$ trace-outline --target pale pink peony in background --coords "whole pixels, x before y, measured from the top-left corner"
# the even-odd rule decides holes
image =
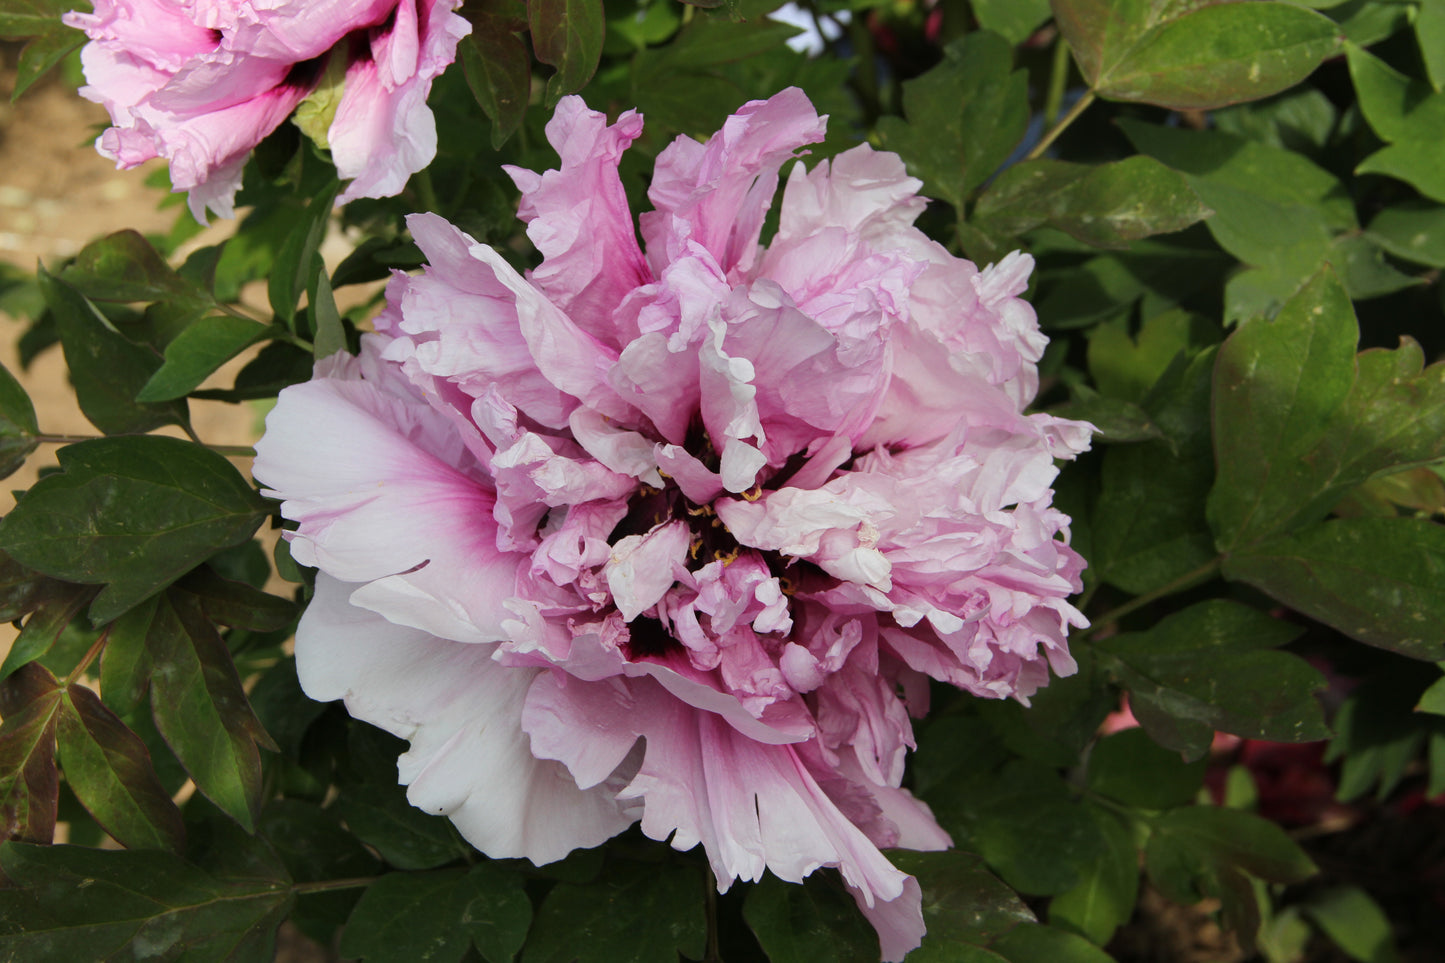
[[[90,36],[81,56],[88,84],[80,93],[106,107],[114,125],[95,142],[99,152],[127,168],[159,156],[168,160],[174,191],[188,191],[191,211],[204,222],[206,209],[230,218],[246,158],[316,87],[330,67],[346,81],[326,136],[340,177],[351,180],[340,199],[394,195],[436,155],[435,121],[425,102],[433,80],[454,60],[458,40],[469,32],[470,24],[454,12],[461,0],[96,0],[93,13],[69,12],[64,20]]]
[[[315,380],[283,391],[258,450],[255,473],[295,523],[291,552],[321,573],[297,638],[298,669],[306,691],[411,741],[399,770],[414,805],[449,817],[486,854],[548,862],[631,826],[685,851],[701,842],[721,888],[769,872],[795,882],[821,867],[836,867],[879,934],[884,958],[900,959],[923,935],[919,887],[879,850],[949,846],[928,808],[900,786],[913,718],[926,711],[930,677],[988,698],[1027,698],[1054,673],[1074,671],[1065,640],[1084,562],[1067,544],[1067,518],[1049,505],[1056,462],[1088,447],[1090,426],[1021,410],[1034,397],[1043,338],[1022,293],[1032,260],[1018,253],[981,272],[911,226],[925,204],[898,157],[863,146],[788,176],[777,234],[765,249],[758,239],[784,164],[823,135],[824,123],[798,89],[743,106],[706,145],[681,137],[658,157],[638,242],[616,164],[643,124],[632,111],[610,126],[577,97],[564,98],[548,128],[561,170],[509,172],[523,192],[520,214],[544,261],[528,278],[436,215],[413,215],[409,226],[430,264],[420,276],[396,275],[360,357],[336,356],[319,366]]]

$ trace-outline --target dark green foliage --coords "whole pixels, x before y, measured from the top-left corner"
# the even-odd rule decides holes
[[[644,211],[653,160],[675,136],[706,137],[742,104],[796,85],[832,120],[809,166],[862,142],[897,152],[934,202],[917,222],[938,243],[983,265],[1022,248],[1037,261],[1028,298],[1049,338],[1036,408],[1096,425],[1095,450],[1061,469],[1054,495],[1089,566],[1076,605],[1093,624],[1070,638],[1077,670],[1021,701],[986,701],[937,686],[904,782],[954,839],[951,851],[887,853],[919,885],[928,935],[909,963],[1108,963],[1106,948],[1135,918],[1142,879],[1173,902],[1214,901],[1221,924],[1276,963],[1334,944],[1353,959],[1408,959],[1411,914],[1366,878],[1310,881],[1319,842],[1297,843],[1271,818],[1269,787],[1217,733],[1273,742],[1331,741],[1321,778],[1356,814],[1397,813],[1400,801],[1445,790],[1445,324],[1445,92],[1445,4],[1315,0],[973,0],[966,4],[805,3],[825,25],[847,10],[853,21],[815,58],[789,48],[799,29],[768,19],[770,0],[604,3],[596,0],[470,0],[457,63],[432,85],[438,157],[397,196],[333,206],[340,185],[328,154],[285,122],[254,151],[237,202],[245,216],[202,248],[188,219],[154,239],[121,230],[31,274],[0,268],[0,309],[29,323],[19,342],[22,366],[58,341],[82,411],[104,437],[70,445],[0,524],[0,616],[19,628],[0,668],[1,959],[270,960],[281,920],[351,959],[546,963],[877,961],[878,939],[836,870],[717,889],[700,857],[632,833],[544,868],[477,854],[448,820],[411,806],[396,766],[406,742],[306,698],[288,645],[314,577],[255,531],[284,522],[221,448],[146,433],[189,428],[188,399],[263,404],[365,335],[389,274],[421,267],[403,215],[435,210],[524,270],[537,265],[504,164],[542,171],[556,164],[544,130],[557,99],[572,92],[611,116],[636,106],[648,125],[620,163],[632,210]],[[0,36],[30,41],[18,59],[17,95],[83,39],[57,20],[72,2],[0,0]],[[0,478],[13,473],[52,436],[14,376],[0,368]],[[200,387],[236,356],[250,358],[229,387]],[[1139,728],[1104,725],[1125,698]],[[61,821],[77,846],[48,847]],[[330,261],[338,235],[354,250]]]

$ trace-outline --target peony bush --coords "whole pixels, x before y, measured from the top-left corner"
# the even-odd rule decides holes
[[[0,522],[0,607],[17,632],[0,664],[0,956],[264,961],[289,951],[367,961],[1084,961],[1182,958],[1208,915],[1221,924],[1217,959],[1432,958],[1445,896],[1429,845],[1445,812],[1444,368],[1439,363],[1445,196],[1434,161],[1445,34],[1428,4],[1233,2],[1140,8],[1062,0],[895,5],[455,0],[97,0],[0,0],[0,35],[24,39],[14,85],[70,84],[109,113],[95,149],[187,197],[168,233],[98,237],[72,258],[0,271],[0,308],[15,316],[21,364],[58,349],[94,436],[56,435],[14,375],[0,368],[0,469],[57,455]],[[190,422],[200,405],[242,405],[259,426],[254,448],[211,444]]]

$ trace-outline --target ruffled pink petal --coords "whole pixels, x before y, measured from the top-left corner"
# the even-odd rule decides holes
[[[633,111],[625,112],[609,127],[603,114],[589,110],[579,96],[563,97],[546,129],[548,138],[560,157],[560,168],[539,174],[518,167],[504,167],[523,194],[517,216],[528,224],[527,234],[545,259],[533,272],[530,279],[556,304],[587,331],[620,349],[624,342],[613,326],[612,314],[630,291],[647,283],[651,276],[637,243],[631,215],[617,169],[619,158],[642,131],[642,118]]]
[[[704,145],[681,136],[658,156],[648,196],[656,210],[641,217],[641,227],[653,273],[657,277],[689,238],[711,253],[726,274],[748,271],[756,254],[759,234],[776,188],[779,168],[803,146],[823,140],[826,118],[820,118],[801,89],[789,88],[765,101],[750,101],[726,121],[723,128]]]
[[[413,804],[430,813],[449,816],[466,840],[493,858],[526,858],[539,865],[560,859],[573,849],[596,846],[636,821],[615,799],[615,789],[593,785],[581,790],[563,766],[534,756],[519,723],[534,672],[501,667],[489,659],[493,646],[446,642],[415,629],[396,625],[346,600],[355,588],[322,573],[317,576],[316,594],[302,618],[296,637],[297,670],[306,693],[321,702],[344,698],[350,714],[408,740],[412,747],[399,759],[399,775]]]

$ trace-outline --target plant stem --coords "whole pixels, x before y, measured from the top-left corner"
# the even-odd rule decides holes
[[[38,434],[31,436],[36,443],[66,445],[75,444],[107,437],[103,435]],[[199,439],[192,433],[188,432],[194,442],[219,454],[236,457],[253,457],[255,453],[251,446],[237,445],[209,444]]]
[[[64,685],[69,686],[81,678],[88,667],[100,654],[107,642],[111,627],[107,625],[77,665],[67,676]]]
[[[1070,50],[1061,33],[1055,43],[1053,59],[1043,113],[1045,125],[1052,126],[1057,122],[1062,106],[1063,97],[1067,84],[1070,60]]]
[[[1151,603],[1167,596],[1191,587],[1207,579],[1217,573],[1225,557],[1221,555],[1174,580],[1152,591],[1136,597],[1130,601],[1107,612],[1093,620],[1089,627],[1074,635],[1074,639],[1082,639],[1094,634],[1103,627],[1114,624],[1126,616]]]
[[[1045,152],[1054,142],[1095,100],[1095,93],[1091,90],[1085,92],[1080,98],[1058,122],[1049,130],[1045,134],[1038,144],[1026,155],[1025,160],[1032,160],[1042,156]]]
[[[706,947],[703,963],[722,963],[720,952],[717,913],[716,880],[710,866],[707,869],[705,884],[705,908],[707,935],[706,940]]]
[[[216,307],[222,312],[238,319],[256,322],[268,326],[270,322],[248,310],[243,310],[242,306],[218,302],[216,302]]]
[[[372,876],[301,883],[293,884],[291,888],[294,893],[300,895],[340,890],[364,888],[381,877]]]

